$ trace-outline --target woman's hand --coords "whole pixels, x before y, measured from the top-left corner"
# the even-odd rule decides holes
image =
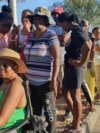
[[[82,46],[81,52],[82,50],[81,55],[82,55],[81,60],[79,60],[69,59],[69,64],[74,65],[72,66],[81,67],[85,62],[86,64],[86,60],[87,60],[90,53],[92,44],[91,41],[86,41]]]
[[[55,80],[53,80],[51,81],[49,86],[51,91],[54,91],[54,95],[57,96],[57,81]]]
[[[81,66],[81,64],[80,60],[69,59],[69,61],[68,61],[70,65],[76,66],[79,67]]]
[[[18,34],[19,30],[18,32],[18,27],[14,25],[11,33],[11,40],[15,40],[16,39],[16,35],[17,37],[19,33]]]
[[[93,47],[95,47],[95,51],[100,51],[100,44],[97,44]]]
[[[24,22],[24,27],[26,31],[30,32],[31,23],[30,22],[27,18]]]

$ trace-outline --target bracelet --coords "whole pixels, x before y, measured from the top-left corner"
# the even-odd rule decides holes
[[[93,60],[89,60],[88,62],[93,62]]]

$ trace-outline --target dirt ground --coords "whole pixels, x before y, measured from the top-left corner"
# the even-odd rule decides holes
[[[64,122],[65,110],[67,106],[63,97],[62,96],[58,98],[57,97],[57,102],[56,106],[58,110],[57,117],[57,133],[62,133],[62,132],[67,124],[69,124],[69,122],[65,121]],[[87,114],[88,116],[89,110],[89,109],[85,99],[83,95],[82,97],[82,100],[83,108],[82,121],[85,117],[86,119]]]

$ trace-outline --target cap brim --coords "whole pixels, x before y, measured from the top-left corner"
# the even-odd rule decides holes
[[[50,20],[48,16],[41,13],[37,13],[33,15],[28,15],[28,18],[32,24],[33,22],[34,17],[39,16],[47,17],[48,18],[48,22],[50,23],[47,24],[51,25],[52,23],[51,24]]]
[[[28,15],[27,17],[32,24],[33,22],[33,20],[34,16],[32,15]]]
[[[38,15],[41,16],[46,16],[46,15],[39,13],[37,13],[33,15],[29,15],[27,16],[29,20],[31,19],[35,19],[33,18]]]

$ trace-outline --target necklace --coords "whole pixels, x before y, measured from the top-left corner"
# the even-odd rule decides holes
[[[48,29],[43,30],[45,31],[34,31],[34,37],[35,39],[39,39],[46,31]]]

